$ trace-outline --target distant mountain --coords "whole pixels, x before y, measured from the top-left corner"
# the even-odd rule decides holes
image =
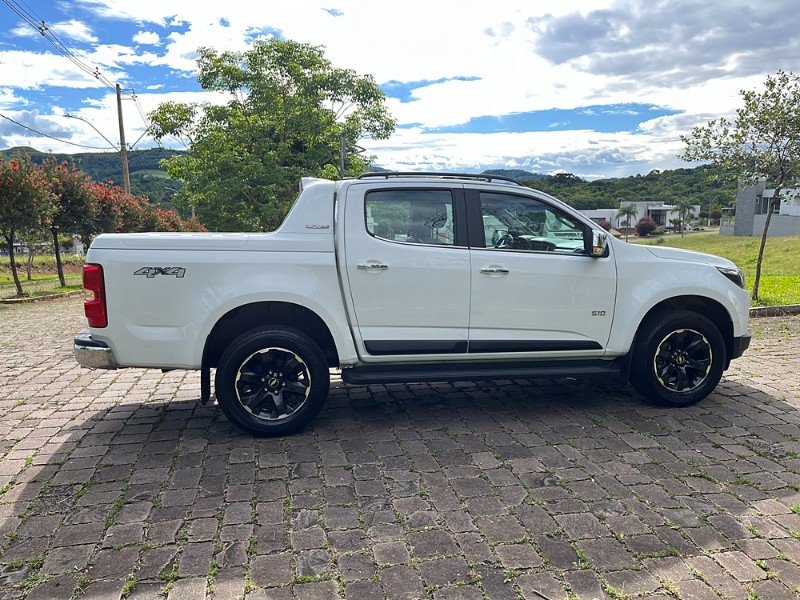
[[[516,169],[490,169],[482,172],[482,174],[500,176],[520,180],[541,180],[545,178],[545,175],[532,173],[527,171]]]
[[[119,153],[111,152],[93,152],[69,154],[57,153],[44,153],[28,147],[18,147],[8,150],[0,151],[0,155],[5,156],[28,155],[36,162],[42,162],[53,159],[59,162],[66,160],[72,163],[96,181],[106,181],[111,180],[118,183],[122,181],[121,157]],[[132,176],[135,172],[145,170],[160,170],[165,172],[160,166],[159,161],[184,152],[159,148],[135,150],[128,152],[128,160],[129,172]]]

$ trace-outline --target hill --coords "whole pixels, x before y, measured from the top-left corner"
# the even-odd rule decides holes
[[[548,193],[580,209],[617,208],[622,203],[642,200],[670,204],[677,198],[686,197],[705,208],[711,205],[728,206],[735,201],[736,181],[722,170],[708,166],[661,171],[654,170],[647,174],[618,178],[588,181],[568,172],[554,175],[543,175],[517,169],[499,169],[485,170],[486,174],[511,177],[526,185]],[[188,217],[187,208],[174,205],[173,198],[183,187],[182,182],[169,178],[160,165],[160,161],[183,152],[156,148],[130,151],[128,155],[132,193],[144,196],[163,207],[177,210],[182,217]],[[28,148],[21,147],[0,152],[0,156],[12,156],[21,153],[30,155],[35,162],[50,159],[71,161],[94,180],[121,182],[121,161],[118,153],[96,152],[69,154],[47,154]],[[373,171],[382,171],[381,167],[373,167]]]
[[[700,167],[660,171],[654,170],[645,175],[588,181],[569,173],[559,173],[555,175],[534,175],[530,177],[510,174],[521,172],[512,170],[493,170],[486,173],[513,177],[525,185],[544,191],[582,210],[601,208],[618,208],[622,202],[649,201],[660,204],[671,204],[678,198],[685,196],[706,209],[709,205],[728,206],[734,204],[737,184],[735,179],[719,168],[706,165]]]
[[[518,180],[538,180],[546,178],[546,175],[536,174],[526,171],[518,169],[491,169],[482,171],[482,174],[499,176],[503,177],[507,177]]]

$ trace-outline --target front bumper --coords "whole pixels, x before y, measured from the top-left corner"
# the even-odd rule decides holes
[[[74,353],[76,361],[82,366],[93,369],[117,369],[117,364],[112,351],[105,343],[95,340],[91,336],[90,331],[87,329],[78,333],[74,339]]]
[[[733,339],[733,343],[732,354],[731,359],[735,359],[741,357],[745,351],[749,346],[751,341],[751,336],[752,335],[749,334],[739,337]]]

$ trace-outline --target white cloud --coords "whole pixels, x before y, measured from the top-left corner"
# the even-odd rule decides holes
[[[103,86],[100,82],[85,73],[63,56],[50,53],[27,52],[16,50],[0,51],[0,80],[9,83],[13,82],[14,88],[20,90],[30,90],[41,89],[45,87],[59,87],[83,89]]]
[[[74,41],[88,43],[94,43],[98,41],[98,38],[86,24],[73,19],[73,20],[47,24],[52,33],[56,33],[59,37],[68,39]]]
[[[161,41],[160,37],[157,33],[153,32],[145,31],[139,31],[133,36],[132,40],[137,44],[150,45],[160,45]]]
[[[128,40],[103,38],[100,45],[90,39],[96,33],[78,20],[61,22],[65,36],[92,44],[85,54],[87,64],[98,65],[108,78],[146,89],[139,99],[150,111],[166,97],[204,98],[200,95],[170,96],[159,91],[164,84],[173,89],[194,76],[198,46],[244,51],[255,36],[277,34],[294,40],[325,46],[326,55],[335,65],[374,75],[378,83],[423,81],[407,101],[389,100],[390,109],[401,125],[418,124],[422,127],[399,129],[389,142],[364,142],[382,165],[400,168],[480,169],[484,166],[529,165],[532,170],[567,170],[588,176],[680,166],[675,156],[680,149],[679,135],[715,116],[730,115],[740,103],[739,90],[759,88],[766,74],[800,62],[800,15],[791,0],[780,0],[757,7],[744,0],[651,2],[647,0],[564,0],[547,4],[518,0],[489,3],[483,0],[407,0],[401,4],[383,0],[306,0],[302,3],[257,3],[241,0],[214,3],[191,0],[137,0],[77,0],[59,5],[82,19],[87,9],[108,24],[122,23],[136,31],[131,43],[148,46],[146,53],[125,45]],[[587,130],[475,134],[435,134],[424,130],[463,124],[477,117],[633,103],[663,107],[679,114],[651,119],[646,114],[637,132],[605,134]],[[39,90],[49,86],[92,89],[101,86],[54,53],[0,51],[0,80],[13,91],[0,94],[0,105],[20,107],[20,90]],[[87,115],[103,132],[115,132],[116,112],[113,93],[83,100]],[[148,65],[167,67],[172,75],[162,81],[137,81],[137,74]],[[136,139],[143,126],[134,116],[126,121],[129,139]],[[34,29],[14,30],[14,34],[39,35]],[[83,19],[101,32],[99,21]],[[604,110],[599,107],[592,118],[602,119]]]
[[[39,27],[45,27],[44,32],[53,35],[57,38],[62,38],[64,42],[75,41],[73,42],[93,43],[98,41],[98,39],[89,26],[82,22],[72,19],[72,20],[50,23],[46,22],[43,26],[40,23]],[[43,36],[42,30],[34,28],[30,24],[23,22],[19,22],[16,26],[9,30],[12,35],[20,37],[33,38],[38,38]]]
[[[11,88],[2,87],[0,90],[0,108],[4,109],[22,106],[26,105],[28,102],[25,98],[19,95]]]

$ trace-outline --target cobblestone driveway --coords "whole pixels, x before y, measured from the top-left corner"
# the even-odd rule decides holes
[[[255,439],[233,429],[214,406],[199,406],[197,373],[132,370],[93,372],[77,368],[71,354],[71,337],[84,323],[79,300],[0,308],[0,598],[203,598],[421,598],[446,599],[679,597],[684,598],[798,598],[800,586],[800,317],[754,320],[755,342],[711,397],[693,408],[665,410],[646,405],[628,388],[569,381],[504,381],[487,384],[333,387],[329,405],[307,433],[283,439]]]

